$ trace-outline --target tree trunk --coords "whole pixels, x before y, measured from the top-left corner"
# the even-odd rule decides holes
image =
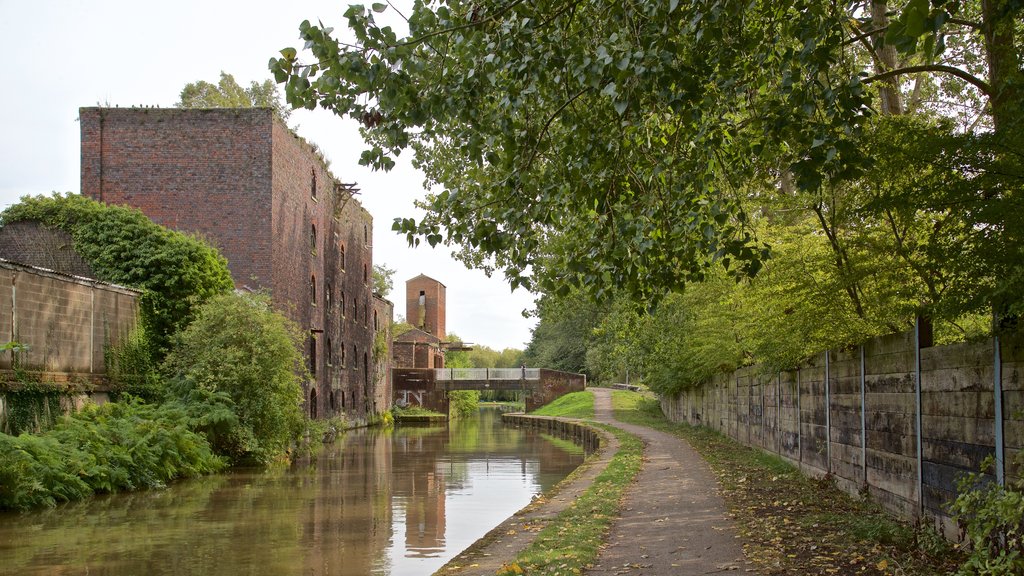
[[[873,35],[872,42],[876,55],[876,73],[880,74],[897,68],[898,64],[896,50],[894,46],[884,42],[885,31],[889,24],[888,7],[887,2],[871,2],[872,29],[880,31]],[[882,81],[879,86],[882,113],[886,115],[899,115],[903,113],[903,108],[898,76],[892,76]]]
[[[981,0],[982,26],[989,77],[989,83],[992,88],[990,103],[995,131],[1008,136],[1013,135],[1020,129],[1024,93],[1022,93],[1021,80],[1020,57],[1015,48],[1015,26],[1014,15],[1019,9],[1010,8],[1010,0]]]

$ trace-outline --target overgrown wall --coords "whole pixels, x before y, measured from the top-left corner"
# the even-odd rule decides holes
[[[743,443],[780,455],[813,476],[831,475],[839,487],[852,494],[867,494],[891,511],[907,519],[934,519],[948,536],[955,536],[955,527],[944,508],[955,497],[956,479],[968,472],[978,472],[986,456],[1002,456],[992,478],[1010,482],[1021,477],[1019,453],[1024,442],[1024,343],[1020,339],[917,348],[915,342],[925,340],[912,331],[873,339],[858,348],[820,354],[796,370],[769,373],[757,365],[717,376],[701,387],[662,399],[662,408],[670,420],[711,427]],[[997,398],[1000,402],[1001,416],[997,416]]]

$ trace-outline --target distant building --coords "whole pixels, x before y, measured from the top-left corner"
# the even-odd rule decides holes
[[[303,387],[308,413],[316,418],[343,414],[356,420],[390,408],[390,391],[376,390],[388,377],[379,378],[378,359],[372,357],[377,331],[390,326],[391,305],[372,293],[372,217],[352,195],[358,190],[335,179],[315,149],[289,130],[268,108],[234,109],[137,109],[81,108],[80,113],[82,144],[81,193],[106,203],[135,206],[160,225],[203,236],[226,256],[237,289],[269,291],[275,305],[306,332],[305,352],[312,380]]]
[[[395,337],[393,345],[393,366],[401,368],[444,368],[444,350],[442,344],[445,340],[446,288],[443,283],[421,274],[406,281],[406,321],[415,328]]]

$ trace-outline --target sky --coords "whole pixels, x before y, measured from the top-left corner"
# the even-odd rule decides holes
[[[339,31],[345,29],[343,14],[351,0],[328,1],[300,0],[194,1],[157,2],[110,0],[0,0],[0,56],[5,62],[4,90],[0,90],[0,210],[18,201],[19,197],[56,191],[80,193],[80,130],[77,120],[79,106],[173,106],[185,84],[199,80],[217,83],[222,70],[232,75],[243,86],[270,78],[266,63],[284,47],[302,48],[297,26],[305,19],[319,20]],[[361,191],[359,199],[374,217],[374,262],[396,270],[395,287],[389,298],[396,303],[396,316],[404,313],[404,281],[423,272],[447,286],[447,328],[467,341],[496,348],[524,348],[537,319],[524,317],[522,311],[532,309],[534,296],[520,289],[512,292],[500,273],[491,278],[452,259],[450,248],[411,247],[390,229],[394,217],[419,217],[412,203],[424,195],[423,178],[403,155],[392,172],[376,173],[356,163],[363,146],[355,124],[323,110],[294,112],[289,123],[300,135],[318,144],[330,161],[333,174],[343,182],[357,182]],[[410,0],[393,2],[400,10]]]

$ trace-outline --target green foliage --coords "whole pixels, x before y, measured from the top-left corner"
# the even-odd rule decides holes
[[[179,101],[174,105],[184,108],[240,108],[263,107],[272,108],[274,112],[282,121],[287,122],[292,110],[282,100],[277,85],[269,79],[261,83],[252,80],[248,88],[242,88],[232,76],[221,71],[219,83],[214,84],[201,80],[186,85],[181,91]]]
[[[479,392],[475,390],[453,390],[448,392],[449,406],[449,413],[452,418],[465,418],[473,416],[477,414],[479,409]]]
[[[52,427],[61,415],[61,399],[64,395],[58,391],[51,390],[31,382],[24,382],[15,390],[10,390],[3,393],[6,406],[6,418],[3,432],[15,435],[23,433],[39,433]]]
[[[163,398],[163,384],[158,371],[158,364],[153,360],[152,344],[144,328],[137,326],[121,338],[117,345],[106,345],[104,356],[106,364],[106,373],[112,389],[118,394],[126,393],[150,401],[157,401]]]
[[[573,418],[590,419],[594,417],[594,397],[592,392],[586,391],[574,392],[562,396],[534,411],[530,414],[541,416],[564,417]]]
[[[591,374],[586,363],[588,344],[595,328],[601,319],[602,308],[588,299],[585,295],[574,291],[563,296],[545,295],[538,303],[539,322],[533,331],[531,340],[523,355],[524,362],[529,365],[570,372]]]
[[[1021,486],[1000,486],[984,475],[970,474],[958,480],[958,497],[950,504],[950,510],[963,530],[970,545],[970,555],[956,574],[964,576],[1009,576],[1024,573],[1024,491]],[[982,468],[989,468],[993,462],[990,458]]]
[[[152,222],[138,210],[119,206],[108,206],[82,196],[55,194],[51,196],[26,197],[0,214],[3,223],[30,220],[67,231],[73,237],[75,250],[90,264],[98,279],[144,290],[140,302],[141,320],[158,358],[167,350],[171,336],[190,322],[195,307],[215,295],[230,291],[233,287],[226,261],[217,251],[199,238],[166,229]]]
[[[229,456],[232,461],[252,460],[261,463],[268,463],[281,456],[302,428],[300,375],[306,374],[301,353],[302,337],[297,327],[272,308],[268,297],[261,295],[242,295],[230,293],[214,297],[198,309],[195,320],[181,333],[163,368],[165,373],[176,380],[175,393],[204,394],[225,393],[232,402],[239,424],[211,440],[220,453]]]
[[[109,403],[102,406],[88,406],[79,413],[65,417],[52,430],[40,435],[22,434],[16,437],[0,433],[0,508],[25,509],[78,499],[97,493],[162,487],[174,479],[194,476],[220,470],[225,462],[214,455],[204,437],[192,431],[189,414],[179,403],[170,403],[158,406],[130,400],[122,403]]]
[[[396,271],[383,264],[373,264],[373,292],[385,298],[390,294],[394,287],[393,278]]]

